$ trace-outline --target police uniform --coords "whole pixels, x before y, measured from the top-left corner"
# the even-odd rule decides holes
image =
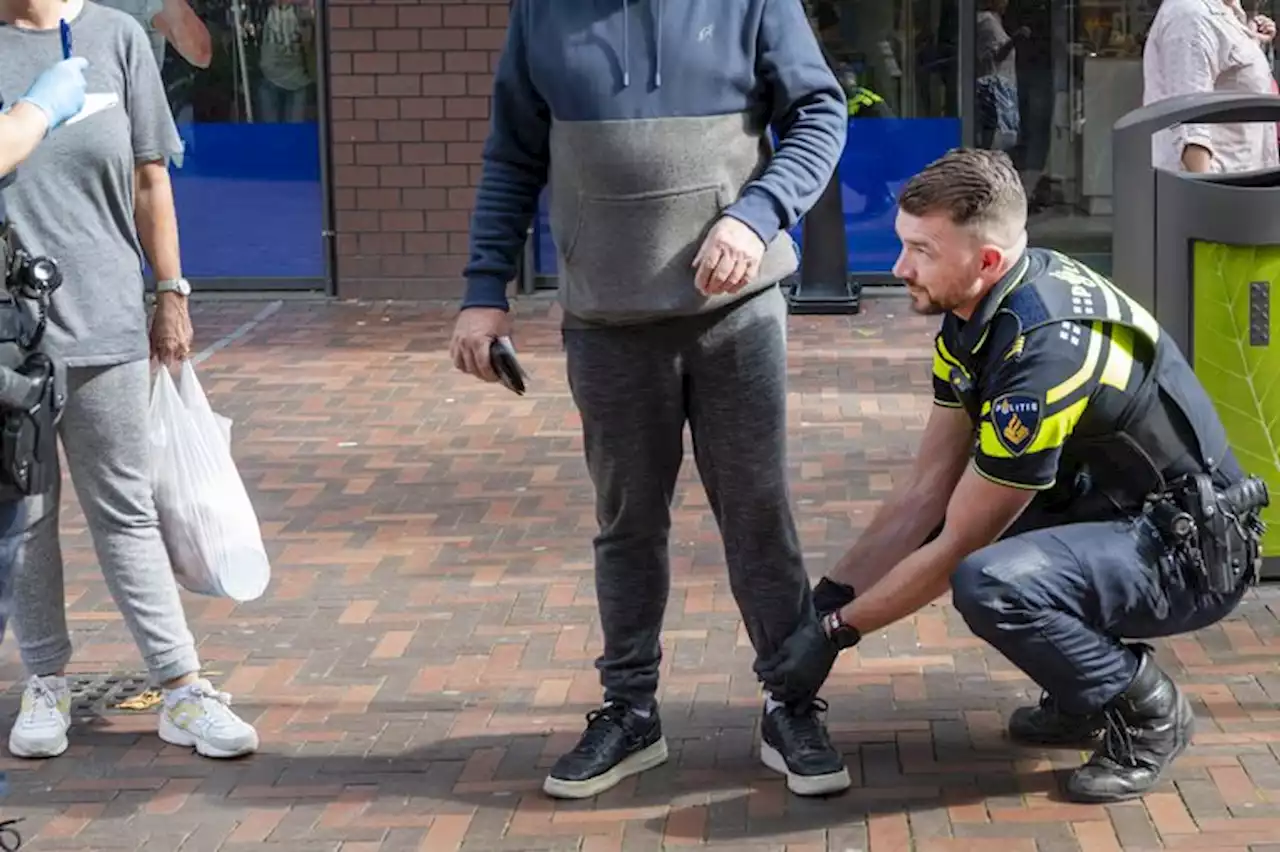
[[[1053,251],[1029,249],[966,321],[948,313],[934,342],[933,385],[935,404],[965,409],[976,426],[972,465],[978,473],[996,483],[1037,492],[1027,510],[1001,540],[967,557],[952,576],[954,603],[972,630],[1030,676],[1050,697],[1040,708],[1023,708],[1011,722],[1011,731],[1047,743],[1095,732],[1105,725],[1106,713],[1138,685],[1173,695],[1177,689],[1155,669],[1144,646],[1120,642],[1184,633],[1218,622],[1233,609],[1249,584],[1254,564],[1244,565],[1231,589],[1208,591],[1171,552],[1168,540],[1143,511],[1149,498],[1196,474],[1209,474],[1216,488],[1227,488],[1243,478],[1215,409],[1180,351],[1146,310],[1088,267]],[[1081,784],[1094,800],[1109,800],[1153,780],[1128,776],[1117,781],[1104,766]],[[1159,712],[1178,715],[1186,702],[1179,696]],[[1163,759],[1171,759],[1183,746],[1167,743]]]
[[[0,496],[0,640],[4,639],[12,602],[12,587],[10,581],[12,569],[20,555],[26,515],[26,504],[22,499],[13,497],[6,499]],[[6,201],[3,192],[14,180],[15,172],[0,175],[0,235],[4,233],[7,227]],[[4,277],[7,266],[7,255],[0,236],[0,279]],[[0,773],[0,789],[7,789],[7,779]]]
[[[38,350],[46,320],[47,297],[32,289],[45,280],[57,279],[51,286],[58,286],[56,267],[43,258],[37,260],[37,274],[32,275],[32,259],[21,252],[18,238],[9,227],[4,192],[17,177],[17,169],[0,176],[0,638],[3,638],[9,599],[9,572],[19,549],[26,515],[26,497],[47,492],[57,474],[56,457],[57,448],[56,425],[63,402],[53,363]]]

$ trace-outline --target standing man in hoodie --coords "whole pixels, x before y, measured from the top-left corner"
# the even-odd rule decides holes
[[[589,798],[668,758],[656,704],[662,623],[668,597],[670,508],[683,454],[683,426],[690,425],[696,463],[723,539],[731,587],[758,659],[768,658],[813,609],[790,502],[786,462],[786,302],[777,284],[798,266],[788,231],[818,198],[836,168],[846,137],[846,102],[806,19],[801,0],[515,0],[494,86],[491,128],[472,223],[466,293],[450,349],[457,368],[490,382],[497,379],[488,359],[492,341],[512,331],[505,292],[543,188],[549,186],[551,229],[557,247],[569,385],[582,419],[586,461],[597,495],[595,578],[605,647],[597,662],[606,702],[591,714],[579,744],[555,763],[543,788],[552,797]],[[821,795],[848,788],[849,775],[827,734],[818,698],[808,695],[765,695],[761,757],[798,795]]]

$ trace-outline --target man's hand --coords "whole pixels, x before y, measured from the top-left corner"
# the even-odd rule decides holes
[[[693,261],[695,272],[695,285],[700,292],[708,296],[723,293],[737,293],[756,276],[766,246],[757,234],[740,221],[728,216],[722,216],[712,227]]]
[[[1256,39],[1263,44],[1267,44],[1274,40],[1277,31],[1276,25],[1272,19],[1264,15],[1256,15],[1252,21]]]
[[[838,655],[837,649],[815,616],[801,624],[784,642],[781,648],[770,658],[756,661],[754,669],[774,699],[788,701],[809,699],[815,696],[825,681]]]
[[[460,312],[450,345],[450,354],[456,369],[487,382],[497,382],[499,378],[490,361],[490,348],[494,339],[510,335],[512,326],[508,311],[494,308],[468,308]]]
[[[189,314],[187,297],[176,293],[160,293],[157,297],[150,329],[151,355],[167,366],[189,357],[193,340],[193,329]]]

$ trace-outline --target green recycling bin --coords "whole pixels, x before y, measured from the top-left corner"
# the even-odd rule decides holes
[[[1174,172],[1153,167],[1153,133],[1183,123],[1280,122],[1280,96],[1211,93],[1181,96],[1142,107],[1120,118],[1113,129],[1113,281],[1150,311],[1181,348],[1219,410],[1235,454],[1248,472],[1267,480],[1272,502],[1262,515],[1267,524],[1262,580],[1280,580],[1280,339],[1271,301],[1280,285],[1280,168],[1230,174]]]

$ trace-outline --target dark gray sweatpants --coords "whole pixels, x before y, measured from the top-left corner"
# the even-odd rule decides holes
[[[697,467],[722,534],[731,587],[757,655],[767,658],[791,633],[812,605],[790,501],[786,464],[786,302],[778,287],[773,287],[711,314],[631,327],[564,329],[570,390],[582,416],[586,460],[596,491],[599,532],[594,542],[596,586],[605,646],[597,662],[607,701],[651,702],[658,685],[659,640],[669,589],[668,540],[673,493],[683,458],[683,429],[689,422]]]

